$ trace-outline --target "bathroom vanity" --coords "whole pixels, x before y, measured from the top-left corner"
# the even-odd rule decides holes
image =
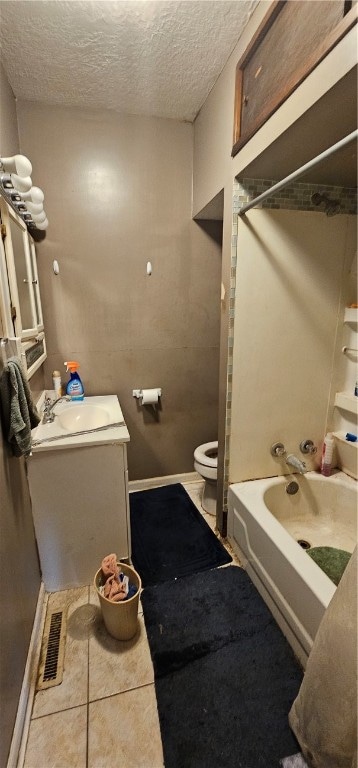
[[[27,460],[28,475],[34,523],[42,573],[45,589],[49,592],[91,584],[104,556],[114,551],[121,560],[130,560],[130,525],[127,458],[126,444],[130,438],[117,397],[113,396],[87,397],[80,403],[62,401],[53,408],[56,415],[53,423],[41,424],[33,431],[33,445],[32,454]]]

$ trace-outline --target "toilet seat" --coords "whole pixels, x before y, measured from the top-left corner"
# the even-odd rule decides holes
[[[202,465],[206,467],[209,467],[217,469],[217,457],[211,457],[208,453],[218,451],[218,441],[213,441],[201,445],[196,448],[194,452],[194,459],[197,463]]]
[[[203,478],[204,482],[201,499],[201,505],[205,512],[214,516],[216,515],[217,497],[217,471],[218,461],[217,457],[218,447],[218,441],[213,441],[198,446],[194,452],[194,470]]]

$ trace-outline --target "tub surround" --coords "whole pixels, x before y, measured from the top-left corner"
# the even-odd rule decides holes
[[[301,439],[308,437],[319,447],[316,456],[306,462],[309,470],[317,469],[323,439],[327,429],[327,416],[330,402],[335,393],[331,393],[332,372],[341,322],[341,300],[342,288],[356,248],[356,218],[347,214],[328,217],[323,213],[301,210],[270,210],[266,208],[252,210],[239,220],[236,239],[238,279],[234,289],[231,348],[232,352],[232,388],[229,394],[227,417],[230,443],[227,439],[227,470],[230,483],[288,473],[288,468],[270,455],[269,446],[278,440],[284,443],[288,452],[297,453]]]
[[[285,491],[288,478],[280,477],[270,478],[234,484],[229,487],[228,538],[301,662],[305,666],[320,622],[336,588],[327,576],[307,555],[295,539],[308,537],[312,546],[328,545],[353,551],[357,538],[356,502],[357,496],[357,483],[342,472],[337,472],[328,479],[315,472],[310,472],[302,476],[294,475],[300,489],[296,495],[288,496]],[[305,506],[307,506],[307,517],[311,522],[306,523]]]
[[[350,328],[352,320],[343,327],[345,307],[357,300],[356,231],[357,189],[297,182],[286,187],[273,198],[268,198],[256,211],[258,218],[252,222],[239,220],[238,213],[245,204],[274,184],[274,180],[246,178],[234,181],[233,194],[228,338],[223,341],[227,344],[226,409],[218,428],[224,457],[223,478],[219,478],[219,496],[223,495],[223,509],[227,510],[227,489],[230,482],[275,475],[278,471],[257,450],[256,434],[251,427],[253,420],[258,421],[267,436],[267,445],[279,422],[298,446],[300,440],[299,423],[296,439],[290,414],[293,401],[299,414],[298,400],[303,400],[303,410],[307,411],[306,361],[316,373],[310,380],[310,392],[316,391],[316,400],[313,406],[317,424],[315,437],[320,446],[326,431],[326,409],[321,406],[329,403],[328,422],[335,429],[356,431],[347,412],[333,407],[334,394],[349,381],[352,389],[354,361],[342,354],[342,344],[356,347],[356,336]],[[341,214],[348,214],[345,227],[339,216],[329,219],[311,202],[312,193],[320,191],[338,200]],[[318,296],[323,311],[317,309],[309,322],[310,309],[300,317],[304,305],[294,301],[296,285],[301,284],[301,296],[306,294],[305,282],[308,278],[310,286],[316,280],[317,292],[312,297],[312,308]],[[275,215],[274,208],[291,218],[275,220],[272,227],[272,238],[263,227],[265,212]],[[274,365],[266,356],[277,356],[285,343],[287,348],[281,361]],[[309,225],[312,231],[305,247],[304,238],[300,239],[300,228]],[[321,292],[321,284],[326,285],[330,295],[327,312]],[[253,415],[245,422],[245,415],[252,407],[256,391],[260,394]],[[247,381],[256,380],[259,363],[260,367],[259,385],[255,388],[246,387]],[[317,233],[326,238],[326,227],[332,229],[327,248],[321,246],[324,241]],[[323,359],[319,367],[324,374],[317,376],[316,348]],[[256,284],[261,270],[266,272],[259,293]],[[280,378],[265,375],[273,368],[280,371]],[[322,334],[326,336],[324,356],[320,350]],[[334,284],[341,287],[341,293],[333,297]],[[238,423],[238,396],[243,407]],[[279,320],[275,318],[274,307],[280,307]],[[238,338],[242,326],[242,337],[234,346],[234,335]],[[315,215],[313,219],[302,218],[302,213]],[[310,461],[309,469],[317,469],[317,463]],[[272,247],[276,240],[278,247],[277,256]],[[332,377],[332,358],[334,354],[334,369]],[[236,275],[238,264],[239,269],[237,286]],[[276,297],[269,303],[269,295]],[[280,398],[274,394],[279,388]],[[276,350],[278,337],[281,345]],[[306,428],[313,426],[310,419]],[[335,305],[336,313],[329,311]],[[281,403],[286,411],[283,417]],[[296,274],[289,275],[293,267]]]

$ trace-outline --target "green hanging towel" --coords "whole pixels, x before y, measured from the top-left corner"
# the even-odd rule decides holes
[[[40,419],[32,399],[31,393],[20,362],[17,358],[10,358],[5,365],[0,378],[0,400],[4,433],[14,456],[28,455],[31,450],[31,430],[39,423]]]

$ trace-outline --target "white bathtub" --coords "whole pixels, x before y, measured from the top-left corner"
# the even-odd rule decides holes
[[[336,589],[334,584],[298,544],[296,539],[304,539],[314,546],[333,546],[353,552],[357,538],[357,483],[341,472],[329,478],[324,478],[316,472],[310,472],[303,476],[294,475],[300,490],[294,495],[287,495],[285,488],[292,477],[278,477],[232,484],[229,489],[228,506],[228,538],[258,590],[264,599],[304,667],[321,619]]]

